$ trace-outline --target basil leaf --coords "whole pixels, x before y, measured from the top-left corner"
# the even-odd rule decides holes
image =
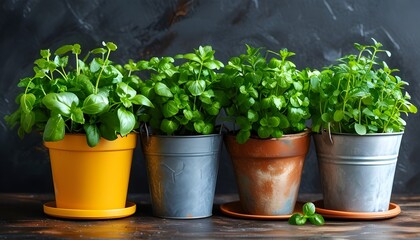
[[[304,225],[306,223],[306,219],[303,215],[299,213],[296,213],[294,214],[289,218],[288,223],[294,225]]]
[[[138,105],[141,105],[150,107],[154,108],[154,106],[152,102],[146,97],[143,95],[138,94],[136,95],[132,98],[130,99],[131,103]]]
[[[323,217],[321,217],[323,216],[319,214],[316,214],[312,215],[310,218],[309,216],[309,221],[313,224],[318,226],[326,224],[325,223],[325,221]]]
[[[118,118],[120,123],[120,133],[123,137],[124,136],[130,133],[134,128],[136,121],[134,114],[131,112],[122,107],[120,107],[117,111]]]
[[[55,51],[54,54],[57,55],[61,55],[65,54],[70,51],[72,51],[73,47],[73,45],[65,45],[63,46],[62,46]]]
[[[204,80],[194,80],[196,81],[191,81],[187,83],[188,89],[190,93],[194,96],[198,96],[202,94],[205,90],[206,86],[206,84]]]
[[[46,141],[58,141],[63,139],[65,134],[65,124],[63,119],[61,115],[56,115],[51,117],[50,117],[46,124],[45,129],[43,135],[43,140]]]
[[[35,113],[32,111],[28,112],[21,112],[21,114],[20,123],[21,127],[25,133],[30,133],[34,124],[35,124]]]
[[[315,206],[312,202],[308,202],[304,204],[303,207],[303,211],[304,215],[311,216],[315,213]]]
[[[160,129],[164,132],[170,135],[171,134],[177,130],[179,125],[174,121],[173,120],[163,119],[160,126]]]
[[[107,109],[109,103],[108,98],[101,94],[91,94],[83,101],[82,111],[87,114],[98,114],[102,112]]]
[[[85,121],[82,109],[77,107],[73,107],[71,108],[70,119],[73,121],[77,123],[84,124],[85,122]]]
[[[21,110],[25,113],[27,113],[31,112],[35,103],[36,99],[35,95],[31,93],[27,93],[29,94],[22,94],[20,98],[20,106]]]
[[[367,132],[366,126],[363,125],[358,123],[355,123],[354,127],[357,134],[361,135],[365,135]]]
[[[120,122],[116,111],[112,111],[114,112],[106,112],[100,115],[100,123],[99,127],[100,135],[106,139],[111,141],[117,139],[117,132],[119,132]]]
[[[239,144],[243,144],[244,143],[248,140],[251,135],[251,132],[248,130],[241,129],[236,136],[236,139]]]
[[[155,93],[159,95],[160,96],[168,97],[172,97],[173,95],[170,90],[164,83],[159,82],[154,85],[154,87]]]
[[[63,92],[61,93],[50,93],[45,96],[42,101],[45,106],[49,109],[53,111],[55,111],[64,116],[69,117],[70,113],[71,107],[73,104],[77,106],[79,104],[79,100],[77,96],[73,93],[69,92]]]
[[[100,139],[100,133],[98,127],[95,125],[97,124],[84,124],[84,130],[86,134],[87,142],[90,147],[94,147],[95,146],[99,143]]]
[[[126,97],[131,98],[135,96],[136,95],[136,91],[131,87],[127,84],[123,82],[119,82],[116,91],[119,97]]]
[[[163,105],[162,111],[163,115],[165,118],[169,118],[177,114],[179,110],[175,101],[171,100],[168,101],[168,102]]]

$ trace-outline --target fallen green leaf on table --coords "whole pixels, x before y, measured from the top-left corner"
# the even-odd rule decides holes
[[[289,218],[288,223],[292,225],[304,225],[308,219],[313,224],[318,226],[326,224],[325,223],[325,221],[322,215],[316,213],[315,210],[315,206],[312,202],[308,202],[303,205],[303,206],[302,210],[303,214],[299,213],[294,214]]]

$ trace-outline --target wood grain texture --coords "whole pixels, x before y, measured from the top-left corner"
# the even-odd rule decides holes
[[[214,215],[208,218],[193,220],[174,220],[158,218],[151,215],[151,206],[147,195],[130,195],[129,200],[137,203],[137,211],[133,216],[115,220],[87,221],[64,220],[48,217],[42,211],[42,204],[53,199],[53,195],[9,194],[2,193],[0,197],[0,239],[70,239],[79,238],[102,239],[110,238],[115,239],[149,238],[194,239],[214,239],[227,238],[232,239],[236,238],[259,239],[265,238],[286,239],[318,239],[322,238],[339,239],[385,239],[420,238],[420,196],[395,195],[391,201],[399,204],[402,210],[401,214],[394,218],[386,220],[368,221],[326,220],[326,225],[318,227],[308,224],[301,226],[291,226],[285,220],[277,221],[250,220],[231,218],[222,214],[219,210],[219,205],[223,203],[233,201],[238,199],[236,195],[218,195],[215,200]],[[305,194],[300,196],[300,201],[314,201],[322,196]]]

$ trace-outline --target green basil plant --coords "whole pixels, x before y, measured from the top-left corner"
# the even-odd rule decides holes
[[[131,76],[131,72],[123,69],[121,65],[115,64],[109,59],[110,53],[116,50],[117,46],[113,42],[103,43],[103,48],[97,48],[88,52],[84,58],[80,58],[81,48],[80,44],[66,45],[59,48],[52,54],[49,49],[40,51],[41,57],[34,62],[34,75],[20,80],[18,84],[24,91],[16,97],[16,102],[19,106],[16,111],[4,118],[12,128],[18,125],[18,135],[22,137],[34,130],[42,132],[44,141],[58,141],[64,138],[65,133],[86,133],[87,143],[92,147],[97,145],[101,137],[110,140],[115,140],[118,135],[124,136],[135,130],[139,125],[138,114],[144,106],[153,107],[149,99],[135,90],[139,83],[137,77]]]
[[[222,62],[218,61],[214,56],[215,52],[210,46],[201,46],[191,53],[181,54],[171,57],[153,57],[148,61],[142,60],[138,62],[130,61],[130,69],[134,71],[138,71],[140,75],[144,75],[144,80],[142,85],[138,89],[140,92],[152,101],[155,107],[146,109],[140,115],[140,119],[149,126],[154,134],[167,135],[191,135],[210,134],[215,132],[216,119],[222,107],[222,102],[225,97],[225,92],[215,89],[215,84],[218,80],[218,74],[216,71],[224,66]]]
[[[278,52],[266,51],[263,54],[261,48],[254,48],[247,45],[246,53],[231,58],[220,77],[220,85],[229,98],[225,108],[228,120],[233,122],[240,128],[236,132],[236,138],[239,143],[245,143],[250,137],[269,138],[280,138],[285,134],[289,134],[301,132],[306,129],[306,122],[310,117],[308,92],[309,94],[309,80],[306,71],[301,71],[297,70],[295,64],[287,59],[295,54],[284,48]],[[273,56],[268,59],[268,55]]]
[[[361,135],[369,133],[386,133],[399,132],[403,131],[406,124],[405,120],[401,118],[401,114],[416,113],[417,109],[410,101],[410,96],[407,92],[403,92],[403,87],[409,84],[395,74],[399,69],[391,69],[385,61],[381,62],[377,55],[384,53],[390,58],[391,54],[389,51],[382,49],[382,44],[373,39],[373,45],[363,45],[356,43],[355,48],[359,51],[358,54],[353,54],[347,55],[339,59],[337,63],[325,68],[321,71],[308,71],[308,76],[311,83],[311,112],[313,116],[312,129],[315,132],[320,132],[328,128],[331,133],[353,133]]]

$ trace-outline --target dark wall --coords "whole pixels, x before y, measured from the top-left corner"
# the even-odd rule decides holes
[[[231,56],[242,53],[245,43],[275,50],[286,47],[298,54],[293,59],[299,68],[319,68],[332,63],[336,58],[353,51],[353,43],[371,44],[371,37],[383,43],[386,49],[392,51],[392,58],[387,60],[390,66],[401,70],[399,75],[411,84],[407,89],[411,94],[416,105],[420,107],[420,86],[418,78],[420,74],[420,13],[420,0],[357,1],[353,0],[297,0],[293,1],[235,0],[190,0],[168,1],[164,0],[122,1],[93,0],[89,1],[62,0],[2,0],[0,4],[0,192],[53,192],[48,155],[41,142],[41,137],[35,133],[21,140],[17,137],[17,131],[8,129],[3,119],[5,115],[10,114],[16,107],[14,100],[19,90],[16,85],[20,78],[31,75],[34,59],[38,57],[40,49],[48,48],[55,49],[63,44],[80,43],[85,50],[99,46],[102,41],[114,41],[119,47],[112,60],[121,63],[129,58],[138,59],[188,52],[200,45],[211,44],[216,51],[216,57],[225,62]],[[394,185],[394,193],[420,193],[420,162],[415,151],[420,147],[418,139],[420,127],[417,123],[420,117],[417,113],[406,120],[408,124],[403,140]],[[301,192],[320,192],[320,185],[315,153],[313,146],[306,160],[301,187]],[[136,149],[129,192],[147,192],[147,181],[141,149]],[[230,161],[224,148],[219,171],[217,192],[235,192],[236,188]]]

